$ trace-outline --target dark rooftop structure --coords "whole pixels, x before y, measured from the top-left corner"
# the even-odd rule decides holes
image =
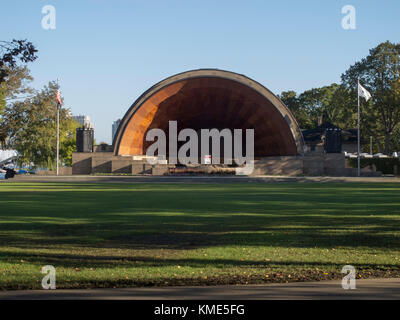
[[[351,146],[357,145],[357,129],[343,129],[336,126],[329,122],[325,122],[313,129],[302,130],[303,137],[306,145],[309,147],[310,151],[315,151],[316,145],[324,145],[325,152],[341,152],[342,145],[353,145]]]

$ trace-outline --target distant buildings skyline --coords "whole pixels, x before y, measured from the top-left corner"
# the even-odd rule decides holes
[[[114,137],[117,131],[121,121],[121,119],[117,119],[117,120],[113,122],[112,127],[112,135],[111,144],[113,143]]]
[[[90,116],[86,115],[73,115],[72,118],[77,121],[80,125],[86,128],[94,128],[93,123],[91,123]]]
[[[90,128],[94,129],[94,126],[92,122],[91,121],[90,116],[86,115],[72,115],[72,118],[76,121],[82,126],[86,128]],[[111,144],[113,143],[114,137],[118,129],[121,120],[119,117],[117,120],[113,121],[112,125],[111,136]]]

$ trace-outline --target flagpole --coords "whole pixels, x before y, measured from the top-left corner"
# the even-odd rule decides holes
[[[56,161],[56,174],[58,177],[59,173],[59,114],[60,104],[57,100],[57,144]],[[57,81],[57,90],[59,90],[58,83],[58,78]]]
[[[357,133],[358,154],[357,158],[358,168],[357,166],[358,177],[360,177],[360,91],[359,93],[360,85],[360,79],[358,76],[357,89],[358,107],[357,113],[358,113]]]
[[[56,162],[57,160],[56,170],[56,174],[58,177],[59,173],[59,104],[57,104],[57,157]]]

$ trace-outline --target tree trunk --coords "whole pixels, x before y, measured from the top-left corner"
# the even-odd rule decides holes
[[[383,152],[387,155],[390,155],[391,149],[390,145],[391,139],[391,134],[390,132],[386,132],[385,137],[385,152]]]
[[[384,151],[383,147],[377,136],[374,134],[367,128],[367,131],[369,135],[373,137],[374,140],[378,147],[380,153],[383,153]]]

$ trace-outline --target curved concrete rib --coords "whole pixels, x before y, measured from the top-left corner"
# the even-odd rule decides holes
[[[255,129],[255,156],[259,157],[268,156],[285,156],[302,154],[304,145],[301,131],[295,119],[289,110],[278,97],[259,83],[245,76],[231,72],[215,69],[199,69],[178,74],[161,81],[142,94],[133,104],[123,118],[113,141],[115,155],[144,155],[150,143],[145,140],[146,134],[150,129],[157,128],[162,129],[168,134],[168,121],[178,121],[178,129],[191,128],[195,130],[216,128],[220,129]]]

